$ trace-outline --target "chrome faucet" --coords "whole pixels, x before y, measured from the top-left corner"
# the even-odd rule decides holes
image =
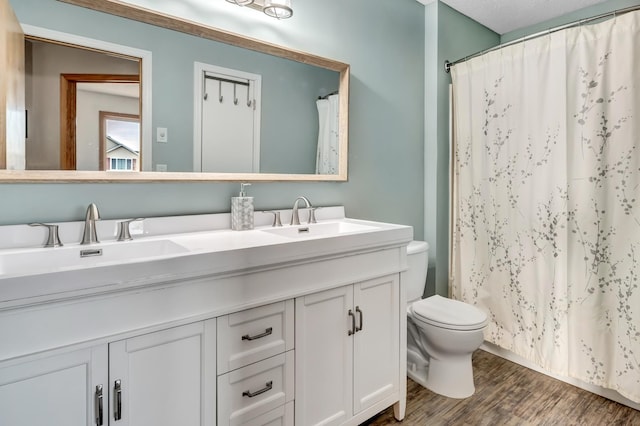
[[[96,220],[100,220],[100,215],[97,206],[92,202],[87,208],[84,226],[83,235],[81,243],[83,245],[95,243],[99,243],[96,228]]]
[[[306,208],[310,209],[314,208],[313,207],[311,203],[307,198],[303,196],[299,196],[295,201],[293,207],[290,225],[300,225],[299,214],[298,209],[299,211],[299,209],[298,205],[299,201],[304,201],[306,205]],[[310,217],[311,219],[311,214]]]

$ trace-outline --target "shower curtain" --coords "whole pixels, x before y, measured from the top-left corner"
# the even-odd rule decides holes
[[[338,174],[339,118],[339,97],[336,93],[316,101],[319,117],[319,130],[317,150],[316,171],[317,174]]]
[[[490,52],[453,67],[454,150],[452,198],[453,208],[453,242],[450,289],[453,297],[476,305],[491,317],[484,339],[530,360],[546,370],[614,390],[634,402],[640,402],[640,12],[631,12],[598,24],[571,28]]]

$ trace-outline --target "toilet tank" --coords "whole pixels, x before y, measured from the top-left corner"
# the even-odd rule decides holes
[[[426,281],[428,266],[428,252],[429,246],[427,242],[421,241],[411,241],[407,247],[407,256],[408,270],[406,274],[406,282],[407,302],[412,302],[421,299],[423,295]]]

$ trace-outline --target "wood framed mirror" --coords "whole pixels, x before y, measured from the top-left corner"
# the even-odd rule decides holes
[[[245,51],[250,50],[266,56],[285,60],[301,66],[309,66],[324,70],[335,72],[338,85],[337,101],[339,106],[338,130],[338,164],[335,174],[317,174],[315,170],[300,172],[295,170],[291,172],[274,169],[258,173],[207,173],[193,172],[170,165],[167,173],[153,171],[165,161],[161,158],[156,159],[156,127],[143,128],[142,132],[154,140],[153,151],[142,148],[142,157],[149,160],[149,152],[154,157],[150,168],[143,168],[142,172],[128,174],[85,170],[0,170],[0,181],[25,181],[29,182],[52,181],[87,181],[102,182],[137,181],[142,182],[165,181],[347,181],[348,135],[349,79],[350,69],[348,64],[290,49],[165,15],[115,1],[75,0],[58,0],[65,3],[81,6],[163,28],[170,32],[175,31],[202,39],[225,44]],[[287,152],[275,152],[281,157],[287,157]],[[143,113],[140,120],[146,125],[147,119]],[[140,84],[145,85],[144,75]],[[145,69],[144,62],[140,68]],[[193,162],[191,155],[189,161]]]

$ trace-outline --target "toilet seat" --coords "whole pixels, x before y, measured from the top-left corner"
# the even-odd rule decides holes
[[[415,320],[437,327],[454,330],[459,330],[463,331],[480,329],[486,326],[487,322],[487,316],[483,311],[473,306],[463,302],[442,297],[437,295],[414,302],[411,306],[410,310]]]

